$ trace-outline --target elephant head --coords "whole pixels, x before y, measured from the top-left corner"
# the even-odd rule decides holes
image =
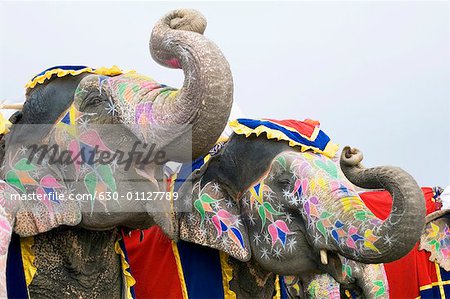
[[[206,25],[206,19],[196,10],[183,9],[170,12],[156,23],[150,38],[150,51],[153,58],[162,65],[173,68],[181,68],[185,75],[183,87],[179,90],[157,83],[152,79],[133,72],[124,73],[116,67],[96,70],[85,67],[56,67],[43,72],[29,82],[23,110],[15,115],[10,133],[2,138],[2,174],[5,181],[0,186],[3,197],[0,213],[5,223],[1,239],[2,254],[7,250],[11,228],[21,236],[30,236],[45,232],[60,225],[79,225],[84,228],[94,230],[106,230],[119,226],[134,228],[146,228],[157,223],[170,235],[177,234],[171,218],[170,201],[139,202],[125,196],[132,191],[132,197],[141,192],[147,194],[166,190],[163,181],[163,165],[167,160],[186,161],[203,154],[213,146],[225,126],[232,106],[233,86],[231,71],[227,61],[217,46],[203,35]],[[151,146],[153,153],[162,152],[164,157],[159,163],[134,155],[128,156],[128,164],[96,163],[90,158],[97,158],[102,152],[117,153],[117,148],[127,154],[136,150],[147,154]],[[62,200],[49,196],[52,190],[68,196],[75,193],[88,193],[92,200]],[[53,152],[39,153],[31,158],[29,145],[43,146],[47,144],[60,146]],[[56,154],[60,154],[67,148],[73,161],[68,166],[63,158],[55,163],[50,163]],[[42,200],[10,200],[12,195],[26,196],[31,194],[40,194]],[[105,198],[107,192],[119,194],[118,198]]]
[[[312,146],[309,139],[299,146],[292,141],[286,142],[281,134],[264,131],[257,125],[251,134],[240,128],[235,128],[235,133],[219,153],[209,159],[206,165],[192,175],[194,183],[193,191],[182,187],[179,195],[188,202],[193,202],[193,212],[180,214],[180,238],[186,240],[219,249],[242,261],[251,259],[267,271],[282,275],[297,275],[328,272],[339,281],[342,275],[342,264],[337,254],[362,263],[378,263],[396,260],[410,251],[419,238],[424,225],[425,213],[424,199],[420,189],[412,177],[400,168],[392,167],[365,168],[361,165],[362,155],[358,150],[345,147],[341,155],[340,164]],[[394,199],[391,215],[385,220],[377,219],[364,204],[353,184],[366,188],[384,188],[390,192]],[[311,134],[322,140],[330,140],[319,132]],[[309,125],[301,122],[296,126]]]
[[[450,212],[449,208],[444,210],[440,210],[427,215],[425,228],[421,236],[419,249],[427,251],[431,253],[430,257],[430,261],[434,261],[447,271],[450,271]]]

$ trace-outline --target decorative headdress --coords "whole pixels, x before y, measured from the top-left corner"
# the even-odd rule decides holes
[[[43,84],[47,80],[51,79],[52,76],[55,75],[58,77],[63,77],[69,75],[75,76],[84,73],[89,73],[107,76],[114,76],[119,75],[124,73],[118,66],[113,66],[110,68],[103,67],[96,69],[84,66],[55,66],[44,71],[40,73],[34,77],[24,86],[27,88],[34,88],[38,84]]]
[[[307,119],[304,121],[293,120],[253,119],[240,118],[229,123],[229,125],[236,134],[244,135],[248,137],[253,134],[258,136],[265,132],[267,139],[273,139],[287,141],[290,146],[294,147],[298,146],[302,152],[308,150],[312,150],[313,152],[323,154],[331,158],[335,156],[339,148],[337,144],[333,143],[327,135],[323,131],[319,129],[320,122]]]
[[[101,75],[108,76],[114,76],[119,75],[124,73],[119,67],[113,66],[110,68],[103,67],[96,69],[91,68],[86,66],[56,66],[45,70],[32,78],[25,86],[27,88],[33,89],[36,85],[45,83],[46,81],[51,79],[55,75],[58,77],[63,77],[69,75],[75,76],[84,73],[88,73]],[[4,118],[3,114],[0,111],[0,135],[8,133],[10,128],[11,124],[8,119]],[[0,109],[8,109],[21,110],[23,107],[23,103],[19,103],[9,104],[0,103]]]

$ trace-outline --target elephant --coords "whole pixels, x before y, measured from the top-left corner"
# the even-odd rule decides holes
[[[76,66],[51,68],[38,75],[27,84],[26,99],[22,111],[12,115],[10,132],[1,138],[2,181],[0,187],[2,197],[0,209],[1,221],[1,285],[0,297],[6,297],[5,276],[6,259],[12,232],[20,236],[22,241],[32,237],[36,268],[33,281],[27,281],[28,291],[32,298],[103,297],[118,298],[122,296],[120,260],[114,252],[114,245],[118,238],[117,228],[147,228],[157,224],[170,236],[177,236],[177,227],[173,226],[170,200],[150,201],[128,200],[122,196],[113,200],[104,197],[109,193],[123,194],[144,192],[152,194],[165,192],[163,177],[165,161],[189,161],[206,153],[214,144],[226,125],[233,101],[233,82],[229,64],[218,47],[203,35],[207,21],[199,12],[189,9],[171,11],[156,23],[150,38],[150,51],[153,59],[163,66],[183,69],[185,77],[182,89],[174,89],[135,72],[122,72],[118,67],[95,69]],[[149,152],[148,146],[152,146],[154,156],[161,154],[158,160],[143,159],[137,155],[130,155],[125,163],[94,163],[96,158],[105,152],[109,155],[119,152]],[[85,193],[91,196],[89,200],[70,200],[71,195]],[[57,146],[53,151],[39,151],[45,145]],[[70,156],[57,158],[66,148]],[[38,200],[27,200],[30,195],[40,196]],[[53,196],[64,194],[65,198]]]
[[[312,146],[309,141],[299,144],[277,133],[262,129],[263,125],[275,127],[275,121],[242,119],[231,123],[234,133],[218,152],[213,155],[198,169],[193,172],[187,180],[191,185],[185,183],[178,191],[179,197],[185,204],[193,206],[193,213],[177,213],[180,239],[219,250],[242,262],[251,262],[267,273],[305,277],[317,274],[329,274],[337,281],[344,282],[341,257],[363,264],[378,264],[396,260],[407,254],[419,239],[425,223],[425,205],[423,195],[415,180],[405,171],[397,167],[386,166],[370,168],[364,168],[361,163],[363,156],[358,149],[344,147],[339,161]],[[384,221],[374,216],[364,204],[354,186],[367,189],[387,189],[393,198],[393,206],[389,217]],[[299,127],[311,125],[311,122],[298,122],[290,120],[285,122]],[[311,132],[319,139],[327,139],[313,128]],[[242,123],[255,124],[252,128],[242,129]]]
[[[342,298],[356,297],[369,298],[389,298],[389,286],[383,264],[363,264],[344,258],[342,259],[343,269],[343,281],[337,282],[328,274],[315,275],[311,277],[302,278],[292,277],[287,278],[287,289],[290,298],[315,298],[316,295],[325,293],[332,294],[337,294],[336,290],[340,288]],[[448,248],[450,248],[450,210],[439,210],[429,214],[426,218],[426,225],[420,238],[419,246],[419,250],[425,250],[431,253],[430,258],[430,262],[436,262],[440,267],[446,271],[450,271],[449,263],[450,257]],[[304,287],[298,288],[299,285]],[[351,291],[351,295],[347,291]]]

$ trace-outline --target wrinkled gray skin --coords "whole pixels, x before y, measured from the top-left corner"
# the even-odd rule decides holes
[[[325,293],[327,298],[347,298],[350,291],[354,298],[389,298],[388,285],[387,278],[382,264],[375,265],[371,264],[365,264],[352,261],[344,258],[343,261],[352,271],[351,277],[343,273],[342,281],[338,282],[328,274],[319,274],[298,278],[294,281],[301,287],[296,289],[293,284],[286,287],[290,298],[322,298]]]
[[[155,151],[163,151],[167,160],[188,161],[203,154],[213,146],[226,124],[232,106],[233,88],[232,76],[228,63],[216,45],[202,35],[206,27],[206,19],[196,10],[175,10],[163,17],[154,27],[150,41],[150,52],[155,60],[165,66],[183,69],[185,76],[183,87],[179,91],[169,87],[159,86],[151,79],[135,74],[108,76],[85,74],[60,78],[56,77],[27,91],[23,112],[14,115],[12,131],[2,139],[3,177],[20,158],[19,146],[60,141],[48,133],[73,105],[90,124],[116,124],[113,130],[111,126],[100,127],[97,131],[107,147],[114,149],[119,145],[121,150],[127,152],[136,141],[156,145]],[[36,263],[40,266],[29,290],[32,297],[52,297],[117,298],[121,296],[117,286],[118,276],[118,262],[113,245],[117,238],[116,227],[137,228],[147,228],[156,224],[160,225],[169,236],[177,237],[177,226],[173,226],[172,216],[168,200],[164,203],[121,200],[117,202],[85,201],[81,203],[73,201],[21,202],[7,201],[0,211],[0,216],[22,237],[35,236]],[[126,171],[121,165],[113,173],[118,193],[165,191],[163,180],[163,164],[139,164],[134,160],[131,170]],[[39,168],[40,174],[33,173],[37,182],[46,175],[51,175],[62,183],[79,178],[74,176],[75,171],[64,170],[57,164]],[[138,125],[138,105],[150,105],[151,113],[142,125]],[[0,256],[6,259],[10,230],[2,231]],[[23,126],[29,124],[47,124],[47,128],[39,130]],[[98,268],[93,266],[94,257],[106,258]],[[37,185],[24,185],[27,193],[36,192]],[[17,187],[4,185],[7,191],[13,193],[21,192]],[[71,187],[65,184],[57,190],[67,195]],[[45,233],[61,225],[81,228],[63,228]],[[0,290],[0,297],[6,296],[5,290]],[[75,189],[81,193],[87,193],[86,189]],[[113,113],[110,109],[112,105],[117,108]],[[95,212],[91,213],[92,204]]]
[[[389,298],[387,279],[385,274],[383,265],[364,264],[348,260],[343,257],[343,262],[351,268],[352,276],[343,276],[339,283],[330,274],[306,274],[301,277],[285,277],[284,283],[286,287],[285,291],[289,298],[295,299],[318,298],[348,298],[345,291],[351,291],[356,298],[376,299],[374,298]],[[228,261],[233,270],[229,288],[236,294],[237,298],[272,298],[276,293],[276,275],[263,269],[253,262],[241,262],[229,256]],[[378,287],[381,283],[382,287]]]
[[[179,192],[183,200],[193,202],[194,208],[192,213],[179,213],[180,239],[221,250],[241,261],[251,261],[266,271],[282,275],[292,275],[301,276],[328,273],[338,281],[342,281],[342,264],[338,254],[361,263],[381,263],[396,260],[408,253],[419,239],[424,226],[425,210],[423,195],[417,184],[411,176],[399,168],[387,167],[364,168],[361,163],[362,155],[358,150],[345,147],[342,153],[339,165],[331,159],[308,152],[301,152],[284,142],[278,142],[261,137],[246,137],[234,134],[218,155],[212,157],[206,166],[192,174],[193,188],[184,185]],[[342,236],[348,237],[350,230],[356,230],[359,236],[367,236],[367,246],[360,241],[353,249],[346,239],[339,243],[333,238],[331,230],[326,230],[326,238],[319,230],[318,219],[307,215],[304,204],[313,196],[317,197],[316,203],[319,215],[326,211],[330,223],[342,222]],[[393,211],[385,221],[376,218],[365,206],[350,181],[359,187],[388,190],[393,198]],[[274,212],[264,225],[259,213],[260,202],[253,198],[253,209],[250,188],[257,183],[267,186],[262,191],[262,202],[270,203]],[[242,236],[243,246],[230,237],[230,229],[219,231],[212,221],[215,216],[224,215],[228,212],[228,226],[238,228]],[[277,221],[284,221],[289,230],[285,245],[267,233],[268,226]],[[297,180],[307,180],[307,186],[300,197],[293,190]],[[199,207],[202,198],[211,198],[215,202],[207,209],[203,204],[204,216],[203,221]],[[366,214],[365,222],[354,215],[356,211]],[[326,251],[327,259],[324,263],[320,256],[320,250]],[[353,202],[348,209],[342,207],[342,198],[346,202]],[[330,171],[325,171],[320,163],[328,165]],[[370,231],[377,237],[371,238]]]

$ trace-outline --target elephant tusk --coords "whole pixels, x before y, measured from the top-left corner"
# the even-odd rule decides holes
[[[7,109],[22,110],[23,106],[23,103],[4,104],[4,101],[0,101],[0,109]]]
[[[328,263],[328,259],[326,250],[320,250],[320,254],[321,262],[322,264],[327,265]]]

